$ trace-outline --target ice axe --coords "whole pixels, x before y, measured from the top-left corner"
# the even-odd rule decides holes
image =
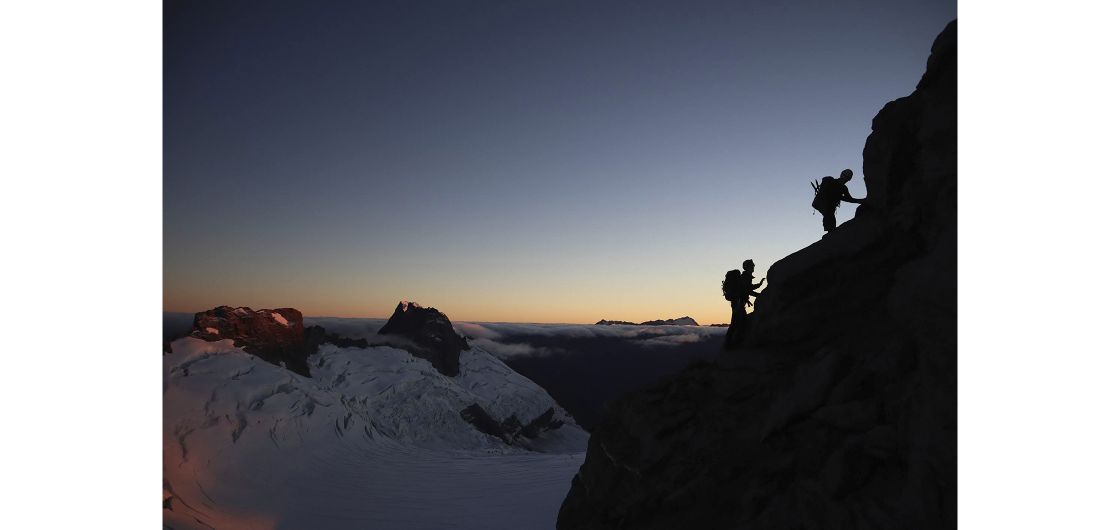
[[[815,180],[812,180],[810,183],[814,191],[814,196],[818,195],[819,193],[820,184],[819,179]],[[815,215],[816,211],[815,207],[813,210],[813,214]]]

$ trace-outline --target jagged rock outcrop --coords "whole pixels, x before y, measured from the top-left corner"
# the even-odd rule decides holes
[[[315,350],[306,343],[302,315],[298,310],[291,308],[253,310],[247,307],[221,306],[213,309],[195,314],[191,336],[210,341],[233,339],[235,346],[243,347],[245,351],[274,364],[284,366],[290,370],[306,377],[310,376],[306,358]]]
[[[639,325],[654,326],[666,325],[687,326],[698,326],[699,324],[689,316],[679,317],[680,318],[661,320],[661,319],[643,322]]]
[[[530,421],[519,429],[518,435],[527,438],[532,439],[537,437],[542,433],[549,430],[557,429],[563,426],[564,422],[556,417],[556,413],[555,409],[550,407],[543,413]]]
[[[412,302],[401,301],[390,318],[378,333],[382,335],[394,335],[407,339],[410,343],[403,347],[415,356],[428,360],[442,374],[453,377],[459,374],[459,353],[469,348],[467,341],[455,332],[447,316],[435,308],[426,308]]]
[[[474,403],[460,411],[460,416],[482,433],[501,439],[509,444],[510,440],[509,435],[500,423],[495,420],[488,412],[477,403]]]
[[[596,325],[638,325],[637,323],[626,321],[610,320],[602,319],[594,324]]]
[[[596,325],[616,325],[647,326],[663,326],[667,325],[688,326],[696,326],[700,325],[695,320],[688,316],[671,319],[662,319],[647,321],[636,323],[627,321],[607,320],[604,319],[597,322]]]
[[[511,415],[500,423],[495,419],[479,404],[474,403],[460,411],[460,416],[482,433],[501,439],[506,443],[512,445],[520,439],[534,439],[544,432],[562,427],[565,423],[556,417],[555,409],[551,407],[524,425],[516,415]]]
[[[585,460],[559,513],[558,529],[701,528],[939,529],[956,527],[956,22],[935,40],[925,74],[912,95],[888,103],[875,118],[863,154],[868,193],[855,218],[812,245],[775,263],[767,275],[769,286],[757,299],[742,349],[724,354],[715,363],[699,364],[658,385],[619,400],[592,435]]]

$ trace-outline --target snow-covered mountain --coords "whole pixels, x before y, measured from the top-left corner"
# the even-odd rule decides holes
[[[212,319],[197,319],[212,328],[172,342],[163,359],[165,524],[174,528],[212,527],[261,528],[446,528],[450,517],[476,512],[479,528],[551,528],[557,508],[585,450],[588,436],[544,390],[483,349],[463,341],[467,349],[458,351],[457,375],[450,376],[406,348],[418,343],[417,337],[396,337],[403,345],[340,346],[326,342],[305,358],[310,377],[302,376],[273,359],[245,351],[244,339],[224,338]],[[286,311],[284,327],[302,326],[301,316]],[[423,503],[456,503],[435,509]]]

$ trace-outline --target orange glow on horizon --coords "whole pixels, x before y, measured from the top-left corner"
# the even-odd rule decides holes
[[[503,300],[499,302],[415,297],[390,298],[380,297],[378,301],[340,299],[336,301],[287,299],[280,296],[235,296],[221,297],[199,296],[165,297],[164,311],[194,313],[222,305],[247,306],[255,309],[268,308],[293,307],[308,317],[388,318],[400,300],[409,300],[426,307],[436,307],[454,321],[568,324],[593,324],[601,319],[637,322],[690,316],[701,325],[724,324],[730,320],[730,308],[727,302],[717,297],[713,300],[696,300],[666,299],[621,303],[617,300],[598,300],[583,304],[578,301],[558,297],[547,304],[533,305],[531,300]]]

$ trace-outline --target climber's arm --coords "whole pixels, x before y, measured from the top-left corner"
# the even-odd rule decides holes
[[[845,202],[860,204],[864,202],[865,199],[859,199],[853,198],[847,190],[845,190],[842,195],[840,199]]]

